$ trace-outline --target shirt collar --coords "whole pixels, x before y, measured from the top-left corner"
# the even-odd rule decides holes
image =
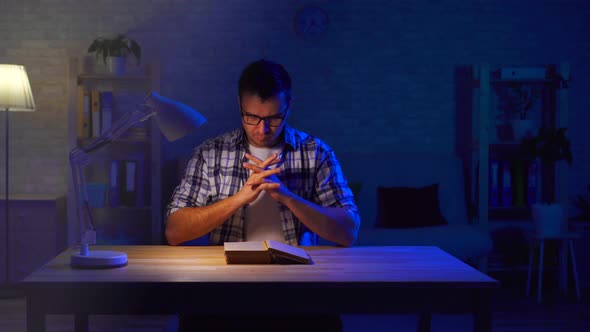
[[[283,129],[283,138],[286,145],[291,147],[293,150],[297,148],[298,142],[295,133],[295,129],[294,129],[287,124],[286,123]],[[244,128],[240,128],[237,133],[236,139],[236,143],[241,143],[244,147],[248,144],[245,133],[243,129]]]

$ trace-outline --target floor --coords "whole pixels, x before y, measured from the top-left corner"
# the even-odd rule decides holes
[[[564,296],[549,290],[545,292],[545,299],[542,304],[537,304],[534,298],[527,298],[523,293],[522,289],[514,288],[503,288],[494,296],[493,307],[493,326],[492,331],[497,332],[533,331],[550,332],[564,331],[573,332],[590,331],[590,289],[585,290],[581,304],[572,296]],[[90,331],[136,332],[162,332],[175,331],[177,322],[174,316],[91,316],[90,321]],[[398,331],[403,332],[416,331],[416,317],[409,315],[343,315],[344,332],[369,331]],[[21,332],[26,330],[26,304],[23,298],[6,298],[0,298],[0,331]],[[432,332],[471,331],[472,323],[471,317],[460,315],[434,315],[432,319]],[[48,316],[47,321],[48,325],[47,332],[60,332],[73,331],[73,318],[69,316]]]

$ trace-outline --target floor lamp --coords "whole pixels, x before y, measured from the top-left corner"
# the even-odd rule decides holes
[[[28,77],[24,66],[8,64],[0,64],[0,111],[5,111],[5,163],[6,167],[5,174],[5,220],[6,224],[5,231],[5,278],[5,282],[8,282],[10,277],[9,270],[10,263],[9,246],[9,185],[9,111],[35,111],[35,105]]]

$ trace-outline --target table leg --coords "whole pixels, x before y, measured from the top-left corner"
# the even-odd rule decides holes
[[[570,252],[570,253],[572,260],[572,266],[573,270],[574,280],[577,296],[578,301],[581,301],[581,295],[579,285],[576,262],[575,255],[574,251],[573,240],[569,240]]]
[[[540,303],[541,301],[542,286],[543,270],[544,250],[544,240],[542,239],[541,238],[540,243],[539,265],[538,276],[538,281],[537,298],[537,302]]]
[[[417,332],[430,332],[431,330],[431,313],[427,312],[419,314],[417,328]]]
[[[534,257],[535,241],[531,239],[530,244],[529,259],[529,263],[527,275],[526,294],[528,296],[530,296],[530,289],[532,276],[533,262]]]
[[[560,289],[563,295],[567,294],[568,290],[568,241],[563,239],[560,243],[559,264],[560,278]]]
[[[87,314],[83,314],[77,313],[79,314],[75,314],[75,332],[88,332],[89,330],[88,316]]]
[[[45,332],[45,316],[38,303],[36,299],[29,295],[27,298],[27,332]]]
[[[474,332],[492,332],[492,319],[491,306],[489,302],[489,298],[490,297],[486,296],[481,299],[477,305],[476,311],[474,313]]]

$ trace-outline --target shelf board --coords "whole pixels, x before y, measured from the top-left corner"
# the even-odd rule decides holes
[[[78,85],[85,81],[106,81],[104,80],[113,81],[145,81],[149,82],[150,76],[143,74],[129,74],[118,76],[112,75],[107,73],[100,74],[82,74],[78,76]]]
[[[495,147],[504,148],[502,147],[511,148],[516,148],[520,147],[521,143],[518,141],[507,141],[503,142],[491,142],[489,143],[490,147]]]
[[[526,220],[531,218],[530,207],[526,206],[522,207],[514,206],[509,207],[490,207],[488,211],[489,211],[489,220],[495,219],[500,220]]]
[[[146,136],[129,137],[125,137],[119,138],[114,140],[109,143],[111,145],[122,144],[126,144],[133,143],[131,144],[140,143],[151,143],[151,135],[144,135]],[[84,146],[85,146],[91,143],[95,138],[78,138],[78,144]]]
[[[491,211],[493,210],[502,211],[519,211],[519,212],[523,211],[527,211],[531,208],[528,206],[501,206],[497,207],[489,207],[490,212]]]
[[[89,207],[94,210],[99,210],[105,213],[114,212],[119,212],[124,211],[122,212],[141,211],[151,211],[151,206],[147,206],[142,207],[128,206],[110,207],[112,206],[98,207]]]
[[[9,198],[9,201],[53,201],[60,198],[65,197],[64,195],[54,194],[39,194],[11,193],[8,198]],[[0,204],[2,204],[5,200],[5,196],[3,195],[1,196]]]
[[[545,78],[543,79],[528,78],[518,79],[504,79],[492,78],[494,79],[490,79],[490,83],[500,83],[498,84],[507,83],[505,84],[514,83],[529,83],[546,84],[550,84],[554,82],[554,80]]]

